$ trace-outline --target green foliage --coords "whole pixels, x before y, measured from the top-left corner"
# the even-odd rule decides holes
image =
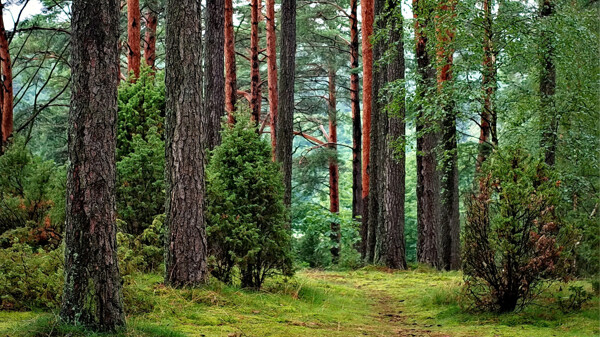
[[[238,265],[241,275],[242,287],[260,288],[266,277],[276,272],[291,274],[290,232],[287,226],[289,216],[283,202],[283,183],[279,165],[272,162],[270,145],[258,135],[256,127],[252,126],[246,113],[237,117],[237,123],[232,127],[225,127],[222,134],[222,144],[214,150],[207,167],[207,196],[208,202],[207,215],[208,223],[207,230],[210,253],[213,257],[213,274],[224,282],[230,282],[233,267]]]
[[[573,236],[570,226],[561,222],[557,207],[560,194],[560,182],[549,168],[541,160],[526,154],[521,148],[508,148],[496,153],[486,161],[478,178],[479,189],[473,192],[467,200],[467,216],[464,234],[463,265],[465,276],[465,291],[475,302],[478,307],[503,312],[514,310],[518,306],[523,306],[535,296],[541,283],[548,280],[565,279],[571,271],[572,265]]]
[[[140,77],[135,83],[123,82],[119,89],[119,116],[117,136],[117,171],[118,175],[117,194],[117,206],[119,217],[127,224],[124,229],[128,234],[139,235],[152,221],[153,217],[164,212],[165,195],[164,178],[164,84],[160,73],[154,75],[149,68],[143,68]]]
[[[125,276],[140,272],[160,271],[164,255],[164,244],[165,228],[164,223],[165,215],[162,214],[155,217],[150,226],[145,229],[141,234],[137,236],[119,231],[117,235],[118,254],[121,273]]]
[[[63,287],[63,249],[57,249],[47,252],[40,249],[35,249],[25,244],[15,244],[7,249],[0,249],[0,309],[17,310],[41,308],[46,309],[54,309],[60,305]]]
[[[32,155],[26,148],[22,138],[17,138],[14,142],[0,158],[0,220],[0,234],[6,233],[0,243],[5,247],[12,242],[10,234],[5,232],[9,230],[14,230],[21,233],[19,236],[20,242],[26,242],[33,245],[55,247],[59,244],[65,217],[65,172],[62,167],[58,167],[51,161],[44,161],[38,156]],[[24,228],[27,228],[27,235],[24,235]]]
[[[591,294],[585,290],[583,286],[572,285],[568,287],[569,292],[566,294],[562,291],[557,294],[557,304],[560,310],[564,312],[576,311],[581,310],[582,306],[592,298]]]

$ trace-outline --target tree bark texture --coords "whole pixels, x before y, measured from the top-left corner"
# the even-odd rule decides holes
[[[141,15],[139,3],[139,0],[127,0],[127,10],[128,24],[127,28],[128,38],[128,73],[133,72],[134,76],[133,82],[140,76],[141,54]]]
[[[225,30],[223,29],[225,21],[225,0],[213,0],[206,3],[206,44],[204,50],[205,61],[204,62],[206,76],[205,83],[205,95],[203,121],[204,130],[203,135],[206,149],[213,150],[221,141],[220,131],[222,118],[225,113],[225,81],[224,66]]]
[[[284,202],[289,208],[291,204],[292,158],[294,132],[293,131],[294,101],[295,65],[296,43],[296,0],[282,0],[281,5],[281,44],[280,59],[279,98],[279,111],[276,128],[276,136],[277,140],[276,153],[277,160],[281,163],[282,167],[285,190],[284,198]]]
[[[553,33],[551,30],[551,20],[554,10],[554,4],[552,0],[542,0],[540,6],[541,31],[540,44],[541,71],[540,74],[540,104],[542,135],[540,147],[544,150],[546,164],[550,166],[554,166],[556,159],[556,152],[558,136],[559,115],[554,102],[554,96],[556,89],[556,69],[554,59],[554,50]]]
[[[2,111],[1,127],[2,143],[6,143],[8,139],[13,133],[13,89],[12,66],[8,41],[3,18],[0,18],[0,57],[2,80],[2,103],[1,107]],[[0,13],[2,13],[4,8],[4,4],[0,3]]]
[[[205,185],[204,166],[205,146],[202,142],[204,138],[200,131],[204,130],[202,114],[202,53],[201,0],[167,0],[166,37],[166,132],[166,222],[168,230],[166,237],[166,253],[165,262],[166,268],[165,283],[175,286],[193,285],[204,283],[208,276],[206,257],[207,251],[204,210],[205,202]]]
[[[433,104],[431,96],[435,89],[435,80],[436,76],[435,69],[431,65],[431,60],[427,50],[429,25],[431,24],[433,8],[431,1],[425,0],[413,0],[413,10],[415,21],[415,31],[416,47],[415,56],[417,60],[417,97],[418,101],[417,112],[418,116],[416,129],[417,133],[417,205],[418,238],[417,243],[417,261],[436,267],[439,266],[438,243],[440,216],[440,182],[435,151],[438,144],[439,134],[436,130],[436,122],[430,114],[426,112],[426,104]]]
[[[257,126],[260,122],[261,104],[260,76],[259,47],[259,27],[261,0],[250,0],[251,5],[251,38],[250,53],[251,71],[250,92],[251,96],[250,105],[252,118]]]
[[[340,202],[339,197],[339,168],[337,158],[337,118],[336,83],[336,70],[331,67],[328,71],[328,87],[329,91],[328,104],[329,128],[329,140],[330,145],[327,147],[331,150],[329,161],[329,183],[330,205],[330,213],[338,215],[339,213]],[[341,232],[339,221],[331,222],[330,227],[332,246],[331,251],[333,264],[337,264],[339,260],[341,237]]]
[[[144,56],[146,64],[154,70],[156,70],[155,61],[156,63],[156,43],[158,20],[158,14],[159,6],[156,0],[147,1],[146,21],[145,38],[145,45]]]
[[[362,189],[363,209],[361,231],[361,256],[367,259],[368,243],[368,217],[369,201],[368,197],[369,191],[370,178],[368,169],[369,165],[371,146],[371,140],[370,135],[371,131],[373,78],[373,52],[370,39],[373,33],[374,11],[374,4],[373,0],[363,0],[361,4],[362,30],[363,92],[362,135]]]
[[[276,44],[277,38],[275,28],[275,0],[266,0],[266,16],[267,54],[268,88],[268,94],[270,117],[271,140],[273,160],[276,158],[276,122],[278,114],[278,101],[277,78],[277,61]]]
[[[358,31],[357,0],[351,0],[350,4],[351,8],[350,15],[350,65],[351,69],[350,80],[350,95],[352,119],[352,189],[352,214],[353,218],[362,221],[360,218],[362,213],[362,169],[361,165],[362,137],[360,104],[359,83],[359,76],[357,72],[359,64],[359,36]]]
[[[225,48],[224,52],[225,56],[225,108],[228,115],[228,123],[233,124],[235,121],[233,115],[235,109],[237,94],[236,56],[235,53],[235,39],[233,21],[233,7],[232,0],[225,0],[224,16],[224,24]]]
[[[102,331],[114,331],[125,325],[125,320],[116,246],[116,210],[115,191],[116,171],[115,162],[117,106],[117,89],[119,78],[118,47],[120,6],[118,0],[74,0],[72,4],[71,37],[72,92],[69,119],[68,143],[70,164],[68,169],[67,186],[65,245],[65,280],[63,300],[60,315],[62,320],[71,324],[80,324],[92,329]]]

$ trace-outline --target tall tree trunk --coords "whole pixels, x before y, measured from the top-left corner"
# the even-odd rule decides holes
[[[128,27],[127,31],[128,35],[128,73],[134,72],[133,73],[135,77],[133,81],[138,78],[140,74],[141,54],[141,15],[139,3],[139,0],[127,0],[127,7]]]
[[[259,27],[261,0],[250,0],[251,4],[251,42],[250,49],[251,71],[251,100],[250,105],[252,117],[257,126],[260,122],[261,103],[259,57]]]
[[[373,81],[373,52],[370,39],[373,33],[374,11],[374,0],[363,0],[361,4],[362,30],[363,93],[362,154],[362,189],[363,209],[361,231],[361,257],[367,258],[368,235],[369,231],[368,226],[368,201],[370,179],[368,170],[370,157],[371,145],[371,140],[370,136],[371,130],[372,95]]]
[[[498,142],[496,128],[497,115],[495,109],[495,95],[497,86],[496,79],[496,56],[493,41],[493,28],[492,7],[491,0],[484,0],[482,5],[484,16],[483,24],[484,28],[483,45],[483,50],[484,54],[483,61],[482,82],[483,102],[483,109],[481,114],[480,129],[479,146],[476,166],[476,170],[480,171],[481,166],[490,154],[493,148],[497,146]]]
[[[205,80],[205,97],[203,119],[203,136],[205,139],[203,143],[208,150],[213,150],[221,141],[220,133],[221,125],[221,120],[225,112],[225,86],[224,63],[224,47],[225,43],[224,34],[224,30],[225,0],[214,0],[206,2],[206,45],[204,49],[206,79]]]
[[[335,69],[331,68],[328,70],[329,90],[328,108],[329,124],[329,140],[330,145],[328,147],[331,151],[329,161],[329,181],[330,203],[330,213],[339,215],[339,170],[337,158],[337,115],[336,92],[336,74]],[[330,223],[330,236],[332,243],[331,253],[333,263],[337,264],[339,260],[341,237],[340,224],[336,221]]]
[[[441,99],[441,107],[443,111],[442,123],[442,146],[444,154],[440,161],[441,183],[441,198],[440,245],[440,267],[446,270],[460,269],[460,257],[459,253],[460,245],[460,227],[457,149],[456,110],[454,102],[452,84],[452,76],[455,28],[454,24],[455,12],[455,0],[445,0],[438,3],[438,13],[436,17],[437,47],[437,74],[438,94]]]
[[[146,64],[154,70],[156,70],[155,61],[156,63],[156,40],[158,21],[158,4],[156,0],[147,1],[148,8],[146,12],[146,20],[145,41],[145,45],[144,56]]]
[[[3,19],[0,16],[0,57],[2,80],[2,112],[1,127],[2,143],[6,143],[8,139],[13,133],[13,91],[12,68],[11,60],[8,41]],[[0,1],[0,14],[3,13],[4,5]]]
[[[402,88],[399,92],[386,93],[386,101],[388,105],[384,108],[382,120],[383,132],[382,138],[383,144],[382,155],[383,175],[381,179],[384,186],[382,196],[383,215],[380,238],[381,244],[378,261],[389,268],[398,269],[407,269],[404,234],[405,216],[405,158],[404,147],[398,148],[403,143],[405,135],[405,92]],[[392,56],[387,67],[387,82],[403,81],[405,77],[405,65],[403,35],[403,23],[400,5],[393,2],[388,2],[384,12],[387,19],[385,23],[389,30],[389,41],[386,45],[394,47]]]
[[[295,72],[296,36],[296,0],[282,0],[281,5],[281,44],[280,59],[279,98],[279,114],[277,119],[276,132],[277,143],[276,150],[277,160],[281,163],[285,188],[284,202],[289,208],[291,204],[292,157],[293,143],[293,135],[294,94]]]
[[[362,136],[360,112],[359,76],[357,72],[359,64],[359,40],[357,10],[357,0],[351,0],[350,25],[350,59],[351,63],[350,88],[350,95],[352,118],[352,140],[353,142],[352,149],[352,214],[353,218],[362,221],[360,217],[362,213],[362,173],[361,162]]]
[[[225,16],[224,21],[225,48],[224,52],[225,56],[225,109],[228,115],[228,123],[233,124],[235,121],[233,115],[236,103],[237,83],[236,69],[235,40],[233,21],[233,7],[232,0],[225,0],[225,7],[224,12]]]
[[[80,324],[99,331],[113,331],[125,325],[125,318],[117,256],[116,235],[116,208],[115,191],[116,171],[115,162],[117,106],[117,89],[119,78],[118,48],[120,7],[118,0],[74,0],[72,4],[71,28],[72,90],[68,137],[69,156],[70,162],[67,179],[67,203],[65,238],[65,280],[63,300],[60,315],[63,321],[72,324]]]
[[[540,56],[541,60],[540,85],[541,118],[542,136],[540,145],[545,154],[545,161],[547,165],[554,166],[556,159],[556,153],[559,119],[559,115],[555,107],[554,96],[556,89],[556,70],[554,60],[553,32],[551,30],[551,20],[554,10],[554,4],[552,0],[541,0],[540,6],[541,30]]]
[[[437,163],[435,152],[438,143],[439,135],[436,129],[436,122],[428,111],[427,106],[433,104],[431,96],[434,88],[436,75],[427,50],[429,25],[432,19],[433,5],[430,0],[413,0],[413,10],[415,21],[416,56],[417,62],[417,98],[418,102],[417,111],[418,116],[416,125],[417,137],[417,217],[418,226],[417,261],[437,267],[439,263],[438,246],[438,238],[440,218],[440,181],[438,172],[436,167]]]
[[[273,160],[276,158],[276,122],[278,114],[278,102],[277,79],[276,41],[277,39],[275,28],[275,0],[266,0],[266,16],[267,52],[268,80],[268,93],[270,116],[271,140]]]
[[[201,0],[167,0],[166,35],[166,116],[165,120],[166,150],[166,223],[168,230],[166,237],[166,252],[165,263],[166,267],[165,282],[174,286],[180,286],[204,283],[208,276],[206,257],[207,253],[207,241],[205,231],[204,207],[205,203],[205,186],[204,165],[205,147],[201,130],[204,130],[202,114],[202,68],[201,60],[202,54]]]

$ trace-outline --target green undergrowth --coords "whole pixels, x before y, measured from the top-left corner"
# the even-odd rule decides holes
[[[586,302],[580,311],[565,313],[556,305],[556,294],[560,289],[558,284],[546,290],[540,299],[520,312],[500,315],[468,311],[468,305],[461,300],[462,276],[459,272],[437,272],[421,267],[398,273],[372,267],[342,272],[306,270],[289,279],[280,278],[268,281],[261,292],[243,290],[214,281],[202,288],[174,289],[163,286],[160,274],[136,274],[125,281],[125,292],[128,327],[117,336],[372,336],[415,335],[415,336],[593,336],[600,334],[599,323],[600,314],[598,296]],[[100,334],[94,334],[79,327],[60,325],[55,312],[28,312],[0,311],[0,336],[107,336]],[[573,283],[591,291],[591,285],[587,280]]]

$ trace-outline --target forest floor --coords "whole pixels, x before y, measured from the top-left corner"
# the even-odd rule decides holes
[[[572,313],[563,313],[554,301],[559,285],[545,292],[536,303],[517,313],[499,315],[467,312],[460,307],[461,274],[457,272],[437,272],[422,268],[398,272],[369,268],[355,271],[322,271],[308,270],[300,271],[290,280],[281,279],[269,281],[261,292],[248,291],[214,282],[206,287],[175,290],[164,286],[160,275],[148,274],[136,274],[126,279],[125,294],[129,328],[119,336],[222,336],[231,337],[254,336],[416,336],[600,336],[600,302],[597,296],[585,304],[582,310]],[[0,312],[0,336],[87,336],[92,334],[77,328],[58,325],[55,313],[43,312]],[[592,287],[588,281],[576,281],[590,292]]]

